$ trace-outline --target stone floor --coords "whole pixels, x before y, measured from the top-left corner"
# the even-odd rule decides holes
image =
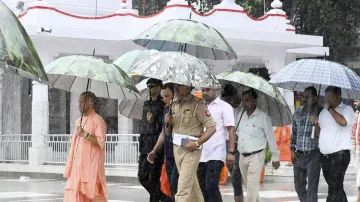
[[[0,202],[33,202],[37,201],[46,202],[46,201],[53,202],[62,202],[63,196],[63,190],[65,185],[65,181],[50,179],[46,179],[32,178],[28,179],[10,178],[0,178]],[[146,191],[137,183],[115,183],[111,182],[108,183],[109,191],[109,202],[144,202],[148,201],[148,196]],[[260,195],[263,202],[294,202],[298,201],[294,188],[293,183],[284,183],[266,182],[261,187]],[[357,195],[355,184],[353,181],[345,181],[345,187],[349,202],[356,201],[356,193]],[[233,202],[233,190],[230,182],[227,186],[220,186],[224,202]],[[319,190],[319,202],[326,202],[327,186],[325,182],[321,180]]]

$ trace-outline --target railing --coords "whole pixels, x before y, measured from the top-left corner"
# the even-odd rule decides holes
[[[31,135],[25,134],[14,134],[10,135],[0,135],[0,161],[3,162],[12,162],[27,163],[29,159],[29,149],[32,145],[31,139]]]
[[[137,166],[138,162],[138,150],[139,152],[138,134],[108,134],[106,137],[106,150],[105,157],[106,155],[105,164],[107,166]],[[28,163],[29,157],[29,153],[28,151],[32,144],[31,139],[31,135],[0,135],[0,162],[19,162]],[[46,165],[47,164],[65,165],[70,145],[71,135],[67,134],[50,134],[45,136],[46,153],[45,160]]]

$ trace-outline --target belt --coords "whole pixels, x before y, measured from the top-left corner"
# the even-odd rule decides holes
[[[242,156],[247,157],[252,155],[255,154],[259,153],[265,149],[260,149],[262,150],[253,151],[255,152],[245,153],[241,153]]]
[[[326,158],[328,158],[341,154],[345,154],[350,153],[350,150],[341,150],[339,151],[334,153],[328,154],[324,154],[322,155]]]
[[[309,155],[315,152],[318,152],[320,150],[318,149],[312,149],[314,150],[304,151],[298,150],[294,153],[305,155]]]

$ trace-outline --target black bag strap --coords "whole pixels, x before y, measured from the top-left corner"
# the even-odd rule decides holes
[[[243,115],[245,111],[244,109],[241,114],[240,118],[235,129],[236,132],[238,128]]]

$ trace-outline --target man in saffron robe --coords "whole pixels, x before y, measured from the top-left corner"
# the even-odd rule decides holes
[[[102,117],[96,113],[95,109],[96,103],[96,97],[94,93],[90,92],[83,92],[79,98],[79,111],[82,112],[84,110],[82,121],[80,117],[76,122],[76,128],[71,141],[71,146],[66,165],[64,175],[67,180],[64,197],[64,202],[107,202],[107,192],[105,172],[104,162],[105,160],[105,147],[106,125]]]

